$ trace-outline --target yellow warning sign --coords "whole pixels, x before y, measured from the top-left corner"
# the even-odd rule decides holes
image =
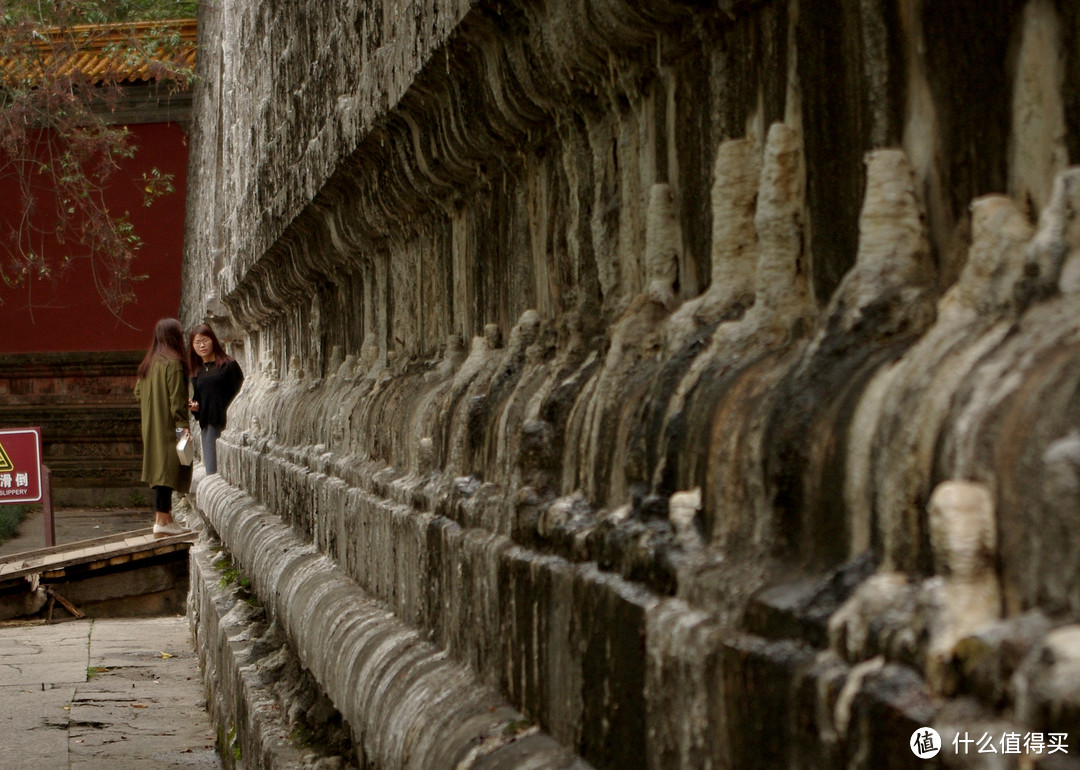
[[[14,466],[2,444],[0,444],[0,472],[9,472],[14,470]]]

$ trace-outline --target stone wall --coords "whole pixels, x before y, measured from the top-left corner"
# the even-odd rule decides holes
[[[251,581],[296,656],[350,726],[361,756],[374,766],[410,766],[410,736],[379,720],[399,706],[414,731],[438,733],[448,705],[490,690],[585,761],[599,767],[905,767],[913,730],[932,724],[949,744],[955,732],[1080,732],[1080,689],[1072,685],[1080,579],[1075,513],[1080,509],[1080,302],[1078,136],[1080,4],[1045,0],[664,2],[660,0],[312,1],[295,3],[203,2],[186,244],[184,322],[214,318],[249,374],[219,448],[222,474],[201,484],[197,503]],[[297,547],[359,593],[351,604],[279,555]],[[413,686],[432,671],[410,633],[455,664],[432,679],[468,683],[423,700]],[[363,637],[369,601],[407,630]],[[498,763],[485,721],[469,761]],[[281,526],[307,546],[275,546]],[[390,670],[406,678],[386,701]]]

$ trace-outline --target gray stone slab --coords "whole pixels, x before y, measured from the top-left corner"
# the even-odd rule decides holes
[[[4,768],[106,768],[113,769],[159,767],[221,768],[214,746],[215,736],[205,705],[201,675],[185,617],[149,619],[80,621],[53,626],[25,626],[0,629],[0,733],[5,737],[6,753],[0,764]],[[65,688],[54,683],[65,677],[73,677]]]
[[[66,767],[68,759],[68,731],[69,709],[75,691],[73,686],[59,688],[21,687],[4,687],[0,692],[0,735],[4,736],[5,747],[2,765],[6,770],[36,770]]]
[[[19,626],[0,628],[0,688],[15,685],[52,685],[83,682],[86,678],[90,625],[82,623],[73,623],[48,626]]]
[[[131,639],[131,622],[123,619],[110,620],[102,619],[95,621],[90,648],[89,666],[106,668],[127,667],[156,667],[163,661],[186,657],[196,659],[192,643],[187,618],[180,616],[164,618],[152,618],[139,621],[139,635],[137,639]]]

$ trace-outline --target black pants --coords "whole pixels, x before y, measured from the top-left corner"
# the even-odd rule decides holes
[[[171,513],[172,504],[172,495],[173,489],[166,486],[154,486],[153,488],[155,495],[155,512]]]

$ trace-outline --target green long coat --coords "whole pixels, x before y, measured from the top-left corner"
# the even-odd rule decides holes
[[[191,466],[181,466],[176,449],[175,429],[189,427],[188,396],[188,380],[181,361],[160,357],[152,365],[149,375],[138,380],[135,387],[135,396],[140,401],[143,451],[142,480],[152,486],[167,486],[183,494],[190,490]]]

